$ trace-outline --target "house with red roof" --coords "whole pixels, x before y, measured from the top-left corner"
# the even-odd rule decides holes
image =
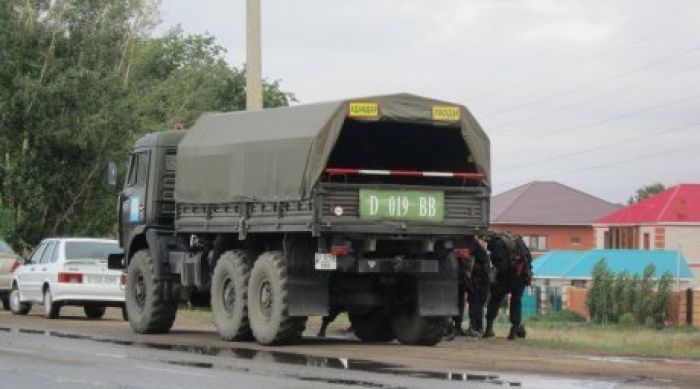
[[[536,257],[550,250],[588,250],[596,247],[593,224],[595,220],[620,208],[620,206],[560,183],[549,181],[534,181],[491,197],[491,229],[495,231],[508,231],[521,235]]]
[[[597,248],[657,250],[679,250],[688,260],[689,264],[695,275],[695,284],[700,286],[700,184],[680,184],[637,203],[628,206],[598,219],[595,224]]]

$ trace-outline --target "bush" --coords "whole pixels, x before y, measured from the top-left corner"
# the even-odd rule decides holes
[[[651,323],[660,329],[668,318],[668,304],[671,293],[672,276],[668,273],[664,273],[658,280],[654,280],[655,266],[651,263],[645,267],[643,276],[635,275],[631,278],[627,272],[623,272],[618,275],[613,274],[607,266],[605,259],[601,259],[593,269],[593,279],[587,295],[587,304],[592,321],[599,323],[619,323],[623,325],[643,325],[647,323]]]
[[[623,326],[630,327],[635,326],[639,324],[636,317],[635,316],[632,312],[628,312],[619,317],[619,324]]]

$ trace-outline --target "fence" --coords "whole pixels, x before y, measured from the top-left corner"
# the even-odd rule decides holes
[[[679,292],[673,292],[669,302],[669,319],[668,321],[670,325],[689,325],[700,326],[700,290],[687,289]],[[586,302],[587,289],[570,287],[565,290],[566,295],[564,308],[575,312],[589,320],[590,318]]]

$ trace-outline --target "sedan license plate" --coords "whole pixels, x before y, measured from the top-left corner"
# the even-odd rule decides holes
[[[114,275],[91,275],[87,276],[87,283],[94,284],[116,284],[118,280],[118,277]]]
[[[438,191],[419,191],[397,190],[378,190],[360,189],[360,219],[384,219],[401,220],[424,221],[442,221],[444,218],[444,192]]]
[[[337,259],[335,255],[327,253],[315,253],[315,270],[336,270],[337,266]]]

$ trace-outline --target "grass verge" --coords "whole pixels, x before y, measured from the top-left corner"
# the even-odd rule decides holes
[[[574,321],[563,321],[559,319],[550,320],[539,318],[534,320],[530,319],[525,322],[529,334],[523,343],[535,346],[559,349],[579,353],[590,353],[629,356],[669,358],[679,358],[700,360],[700,329],[692,327],[668,327],[660,330],[644,326],[605,325]],[[508,324],[500,321],[497,327],[503,334],[508,332]]]

